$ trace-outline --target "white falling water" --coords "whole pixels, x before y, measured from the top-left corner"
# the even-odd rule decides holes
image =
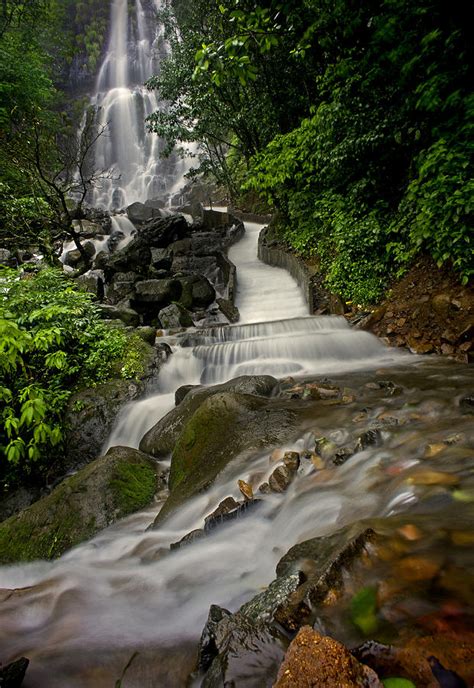
[[[329,374],[343,371],[389,365],[405,358],[399,351],[385,348],[377,338],[367,332],[351,330],[345,318],[337,316],[308,317],[308,308],[300,288],[286,270],[263,264],[257,257],[258,235],[263,226],[253,223],[245,223],[246,235],[228,253],[237,268],[237,305],[240,311],[242,323],[231,327],[217,327],[201,330],[187,336],[162,368],[159,379],[159,393],[130,405],[123,410],[105,448],[117,445],[137,447],[144,434],[167,412],[174,406],[174,393],[179,386],[187,384],[217,384],[241,375],[272,375],[277,378],[293,375]]]
[[[150,9],[146,10],[141,0],[113,0],[111,7],[110,37],[106,54],[97,77],[96,90],[91,102],[97,112],[97,123],[99,130],[104,129],[104,134],[100,136],[95,148],[95,170],[107,172],[110,178],[104,178],[94,190],[91,202],[93,206],[111,210],[124,207],[136,201],[142,202],[155,197],[166,197],[182,184],[183,176],[189,167],[189,161],[174,158],[164,161],[159,157],[162,144],[159,137],[146,131],[146,118],[161,106],[155,93],[146,90],[144,82],[159,70],[159,60],[166,56],[167,48],[161,29],[154,18],[150,18]]]
[[[146,531],[159,507],[153,507],[119,523],[55,561],[0,568],[0,588],[22,588],[6,595],[0,611],[0,646],[7,661],[25,654],[33,659],[27,675],[30,688],[100,688],[113,685],[134,650],[141,652],[125,683],[130,688],[184,688],[184,682],[170,682],[162,673],[161,662],[169,648],[182,648],[187,641],[196,642],[211,603],[234,610],[274,577],[275,564],[290,546],[306,538],[333,532],[336,528],[358,519],[401,511],[416,500],[413,487],[397,479],[386,479],[381,489],[378,468],[382,454],[378,448],[361,451],[342,467],[333,468],[333,477],[320,486],[310,461],[306,463],[285,495],[266,495],[259,509],[194,544],[162,557],[160,552],[195,528],[202,528],[204,518],[229,494],[239,499],[237,479],[263,482],[275,466],[268,461],[269,450],[236,458],[208,490],[196,496],[174,513],[159,530]],[[181,384],[205,380],[222,381],[251,365],[256,373],[266,372],[268,363],[274,375],[286,374],[288,366],[299,364],[301,370],[320,374],[406,362],[406,357],[386,349],[372,335],[351,331],[343,319],[334,317],[308,317],[296,284],[283,270],[268,268],[251,259],[251,251],[256,252],[257,226],[247,225],[248,237],[232,250],[231,257],[237,266],[239,279],[238,303],[249,322],[229,328],[214,328],[192,335],[188,345],[177,349],[159,375],[163,393],[133,405],[123,417],[110,442],[136,445],[146,429],[173,406],[173,391]],[[394,461],[418,463],[417,450],[394,438],[390,452]],[[327,407],[328,418],[318,416],[317,425],[325,422],[329,432],[340,424],[339,434],[347,434],[348,416],[340,417],[338,407]],[[304,429],[284,448],[298,450],[314,447],[315,435]],[[254,299],[259,269],[267,275],[260,298]],[[255,323],[255,312],[263,322]],[[277,315],[286,320],[273,321]]]

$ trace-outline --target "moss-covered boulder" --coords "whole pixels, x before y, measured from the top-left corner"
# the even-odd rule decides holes
[[[134,365],[133,379],[120,378],[122,366],[127,364],[127,360],[117,363],[117,377],[93,387],[84,389],[74,394],[69,401],[65,422],[66,434],[66,449],[65,468],[76,468],[84,465],[97,457],[109,436],[120,410],[128,403],[144,392],[148,381],[156,375],[162,362],[166,359],[166,352],[150,345],[139,336],[133,338],[133,353],[129,347],[129,360]]]
[[[140,443],[140,450],[155,457],[165,456],[171,453],[185,425],[200,406],[207,398],[222,392],[234,392],[269,397],[279,381],[269,375],[253,376],[247,375],[238,377],[224,383],[210,387],[198,387],[191,388],[180,402],[178,407],[172,410],[167,414],[147,432]]]
[[[169,482],[170,496],[155,521],[155,525],[161,523],[165,517],[181,503],[209,486],[216,477],[229,462],[243,451],[261,448],[288,440],[295,432],[296,411],[289,410],[287,401],[266,398],[233,392],[219,392],[205,399],[184,426],[178,438],[172,456]]]
[[[39,559],[52,559],[58,557],[68,549],[91,537],[96,533],[119,519],[148,505],[157,491],[164,486],[164,474],[155,460],[134,449],[123,447],[114,447],[73,476],[66,479],[50,494],[23,511],[0,524],[0,564]]]

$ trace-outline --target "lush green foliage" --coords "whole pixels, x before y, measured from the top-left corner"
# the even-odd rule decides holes
[[[7,481],[32,472],[36,474],[48,470],[49,464],[60,458],[63,435],[63,418],[68,399],[78,386],[91,385],[106,380],[117,366],[123,377],[134,377],[140,373],[139,346],[122,331],[111,328],[102,321],[90,295],[76,289],[75,285],[58,270],[42,269],[36,275],[3,268],[0,272],[0,395],[3,403],[0,418],[0,449],[7,462],[0,466],[0,477]]]
[[[472,232],[472,139],[474,112],[470,86],[472,75],[469,44],[465,30],[466,18],[427,0],[410,3],[404,0],[389,0],[356,8],[344,0],[337,2],[329,14],[320,0],[305,3],[315,11],[311,34],[325,53],[307,54],[305,61],[317,60],[320,73],[316,80],[317,96],[312,112],[293,131],[276,137],[255,158],[247,186],[265,194],[284,216],[284,237],[296,251],[319,256],[329,287],[348,299],[363,303],[377,301],[394,272],[400,274],[419,251],[428,251],[440,265],[448,260],[466,284],[474,274]]]
[[[169,109],[152,117],[152,127],[171,142],[194,140],[201,146],[201,170],[210,171],[237,196],[241,187],[261,194],[280,211],[282,235],[296,251],[318,256],[329,287],[348,299],[362,304],[378,300],[394,274],[401,274],[420,251],[428,251],[439,265],[450,262],[465,284],[472,276],[472,141],[474,114],[472,95],[472,47],[467,30],[469,20],[466,8],[442,5],[432,0],[373,0],[355,4],[347,0],[270,0],[256,4],[246,0],[223,0],[215,5],[195,0],[190,12],[181,0],[172,1],[167,16],[168,33],[172,38],[172,54],[160,76],[150,82],[171,105]]]

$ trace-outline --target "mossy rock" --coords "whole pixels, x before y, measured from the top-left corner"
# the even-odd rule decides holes
[[[4,564],[39,559],[53,559],[125,516],[147,506],[152,500],[157,490],[164,486],[163,472],[153,459],[134,449],[123,447],[114,447],[73,476],[66,479],[50,494],[23,511],[0,524],[0,563]]]
[[[269,375],[253,376],[246,375],[238,377],[224,383],[208,387],[196,387],[188,392],[177,408],[173,409],[167,414],[145,434],[140,443],[140,450],[155,457],[165,456],[171,453],[184,427],[196,411],[207,398],[222,392],[234,392],[269,397],[279,381]]]
[[[288,409],[288,402],[232,392],[219,392],[205,399],[184,426],[180,434],[172,455],[169,483],[170,495],[162,510],[155,521],[155,525],[161,523],[167,515],[185,500],[208,487],[228,463],[243,451],[254,450],[286,441],[295,433],[296,412]]]
[[[112,373],[117,376],[106,382],[80,390],[70,398],[65,420],[66,434],[66,449],[65,468],[76,468],[96,458],[107,440],[114,425],[119,412],[128,403],[136,399],[144,390],[147,380],[155,374],[160,362],[157,350],[138,336],[133,338],[133,360],[128,347],[128,358],[117,362]],[[124,366],[133,367],[134,379],[124,379],[120,377]]]

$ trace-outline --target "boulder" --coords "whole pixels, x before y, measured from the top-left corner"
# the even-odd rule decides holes
[[[79,265],[82,261],[82,254],[78,249],[74,249],[67,252],[64,258],[64,264],[71,267],[75,267]],[[96,252],[94,244],[90,241],[86,241],[83,245],[83,249],[88,259],[92,259]]]
[[[145,275],[151,262],[151,249],[147,244],[137,237],[130,242],[123,248],[111,255],[108,260],[104,271],[106,276],[107,282],[110,282],[113,275],[118,272],[135,272],[141,275]]]
[[[0,560],[2,564],[39,559],[52,559],[59,556],[68,549],[91,537],[120,518],[145,507],[151,502],[156,491],[165,485],[164,472],[153,459],[134,449],[126,447],[112,447],[105,456],[100,457],[71,477],[65,480],[48,495],[18,514],[0,524]]]
[[[182,288],[181,296],[179,300],[181,305],[185,308],[189,309],[198,308],[205,308],[214,302],[216,294],[214,288],[204,275],[191,275],[178,278]]]
[[[198,385],[183,385],[176,390],[175,395],[175,406],[178,406],[192,389],[200,388],[200,386]]]
[[[279,632],[263,623],[254,624],[239,615],[233,615],[216,605],[212,605],[199,645],[198,658],[198,668],[206,673],[201,684],[202,688],[224,688],[224,686],[244,686],[248,688],[271,688],[280,663],[284,657],[285,640]]]
[[[2,248],[0,248],[0,264],[4,265],[9,263],[9,261],[11,257],[11,253],[8,249]]]
[[[20,688],[23,682],[29,663],[29,659],[23,657],[5,666],[0,665],[0,684],[1,688]]]
[[[164,200],[158,199],[149,199],[145,201],[145,206],[154,209],[160,209],[158,210],[164,209],[166,205]]]
[[[141,225],[151,220],[162,217],[160,209],[149,205],[138,202],[130,204],[126,209],[127,215],[131,222],[136,225]]]
[[[113,275],[109,283],[105,288],[105,295],[107,299],[111,304],[115,304],[128,298],[133,295],[134,291],[135,285],[140,279],[140,276],[135,272],[130,271],[126,272],[118,272]]]
[[[135,285],[135,292],[133,296],[130,300],[131,307],[141,313],[149,315],[152,317],[156,316],[161,309],[169,305],[180,298],[182,289],[181,284],[177,279],[153,279],[139,282]]]
[[[242,376],[224,383],[210,387],[193,386],[189,388],[177,407],[164,416],[159,422],[145,434],[140,443],[140,449],[146,453],[157,457],[168,455],[173,449],[185,425],[191,418],[194,413],[207,398],[221,392],[233,391],[244,394],[259,395],[265,397],[269,396],[278,383],[276,379],[270,376]]]
[[[239,321],[240,316],[238,308],[229,300],[220,297],[216,299],[216,300],[222,313],[228,319],[229,323],[235,323]]]
[[[330,637],[322,635],[306,625],[299,632],[290,645],[279,671],[274,688],[306,688],[310,686],[314,688],[384,688],[382,683],[375,672],[355,659],[344,645]]]
[[[160,219],[156,219],[140,227],[137,238],[139,242],[152,248],[165,248],[175,241],[182,239],[187,236],[189,229],[188,225],[185,219],[182,215],[174,215]]]
[[[172,258],[172,254],[169,249],[163,248],[151,248],[151,266],[157,270],[162,270],[169,271],[171,268],[173,259]]]
[[[105,278],[102,270],[90,270],[75,279],[76,284],[78,284],[81,289],[87,292],[94,294],[98,301],[102,301],[104,297],[104,282]]]
[[[243,451],[279,443],[288,440],[294,433],[295,412],[289,410],[281,400],[270,400],[257,396],[232,392],[220,392],[206,398],[182,428],[172,454],[169,483],[170,495],[155,521],[155,525],[161,523],[165,517],[185,500],[207,488],[228,463]],[[173,411],[178,411],[186,405],[186,400]]]
[[[138,327],[140,323],[140,317],[136,311],[126,306],[119,305],[115,306],[115,305],[100,304],[99,307],[102,317],[107,320],[114,319],[118,319],[128,326],[134,327]]]
[[[158,312],[158,317],[162,327],[166,329],[175,329],[183,327],[192,327],[194,323],[188,311],[178,304],[171,304]]]
[[[73,220],[73,226],[75,230],[80,236],[83,239],[87,239],[94,238],[98,235],[104,235],[104,228],[101,223],[85,219],[80,220]]]
[[[92,388],[86,388],[74,394],[69,400],[65,420],[66,446],[66,468],[81,466],[97,457],[102,447],[109,436],[116,419],[117,415],[123,406],[137,398],[146,386],[147,380],[155,375],[158,368],[162,361],[161,353],[143,341],[141,353],[144,373],[140,380],[113,379],[107,382],[99,384]]]

